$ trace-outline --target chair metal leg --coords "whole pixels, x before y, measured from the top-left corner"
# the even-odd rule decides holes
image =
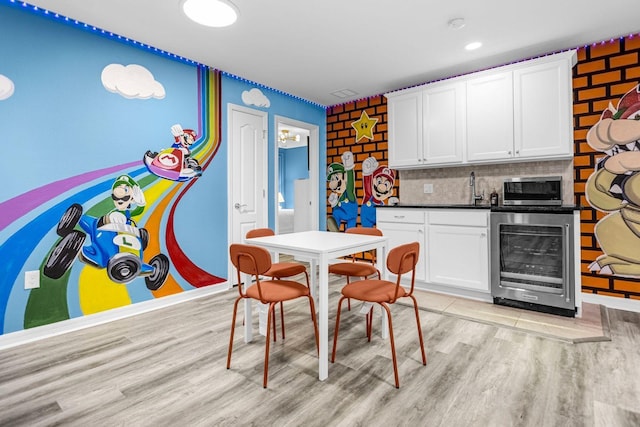
[[[373,306],[372,306],[366,316],[366,333],[368,338],[368,342],[372,341],[371,340],[372,329],[373,315]]]
[[[314,332],[316,344],[317,352],[318,356],[319,354],[319,335],[316,316],[315,309],[315,305],[313,297],[310,295],[308,295],[310,306],[311,315],[314,327]]]
[[[233,311],[231,327],[229,347],[228,352],[227,363],[226,368],[229,369],[230,367],[234,335],[237,310],[238,303],[242,298],[243,297],[238,297],[235,301]]]
[[[392,319],[390,310],[386,303],[380,303],[381,306],[386,310],[387,314],[389,330],[389,334],[391,347],[392,356],[394,371],[395,382],[396,388],[399,388],[399,380],[396,355],[394,339],[392,324]]]
[[[267,326],[266,330],[267,332],[265,350],[264,371],[263,388],[267,388],[268,374],[269,352],[270,346],[270,342],[271,322],[274,315],[274,307],[276,303],[270,303],[267,316]]]
[[[422,356],[423,365],[427,364],[426,354],[425,354],[423,338],[420,321],[419,315],[418,304],[416,299],[413,295],[409,295],[413,301],[418,333]]]
[[[280,303],[281,319],[281,324],[282,338],[284,341],[285,337],[285,333],[284,316],[284,311],[283,304],[281,301]],[[274,330],[274,336],[275,334],[275,328]],[[275,339],[274,340],[275,342]]]
[[[340,320],[341,308],[343,302],[345,298],[346,297],[342,296],[339,301],[337,313],[336,318],[336,324],[334,332],[334,340],[332,352],[331,362],[334,363],[335,359],[337,345],[337,341],[339,329]]]
[[[272,319],[273,337],[273,341],[275,342],[277,341],[276,324],[276,314],[275,309],[272,313]]]

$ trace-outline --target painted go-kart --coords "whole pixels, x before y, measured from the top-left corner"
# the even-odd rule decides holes
[[[105,268],[110,279],[117,283],[128,283],[137,277],[144,277],[146,286],[150,290],[157,290],[163,285],[167,277],[169,269],[169,261],[166,255],[160,253],[154,256],[147,265],[143,260],[143,252],[146,248],[149,240],[149,235],[146,229],[136,227],[135,222],[110,222],[103,217],[97,218],[82,214],[83,210],[81,205],[73,204],[66,211],[60,220],[57,227],[57,234],[62,237],[48,256],[42,272],[48,277],[55,279],[62,277],[78,256],[82,262],[97,268]],[[83,247],[87,234],[90,238],[91,244]],[[85,231],[75,230],[76,225],[80,226]]]
[[[143,160],[146,167],[154,175],[167,179],[180,182],[189,180],[201,176],[202,172],[201,166],[199,165],[198,161],[189,156],[185,158],[185,154],[181,149],[172,147],[161,150],[158,154],[149,150],[145,154]]]

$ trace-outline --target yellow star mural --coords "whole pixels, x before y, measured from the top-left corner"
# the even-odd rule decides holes
[[[351,123],[351,125],[356,131],[356,142],[363,138],[366,138],[370,140],[374,140],[373,130],[378,120],[377,118],[370,118],[364,109],[359,120]]]

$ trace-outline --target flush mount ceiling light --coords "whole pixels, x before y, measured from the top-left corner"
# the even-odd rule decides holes
[[[473,50],[480,48],[482,45],[482,43],[480,42],[474,42],[467,44],[465,47],[465,49],[470,51]]]
[[[224,27],[232,25],[237,19],[238,15],[238,9],[230,2],[226,0],[182,0],[182,9],[187,17],[197,23],[205,26],[214,27]]]

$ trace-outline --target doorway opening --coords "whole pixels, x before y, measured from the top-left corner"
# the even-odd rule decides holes
[[[275,208],[275,229],[278,234],[312,230],[318,230],[318,208],[320,195],[318,189],[318,127],[313,125],[284,117],[275,116],[275,142],[276,146],[274,167],[275,177],[274,182]]]

